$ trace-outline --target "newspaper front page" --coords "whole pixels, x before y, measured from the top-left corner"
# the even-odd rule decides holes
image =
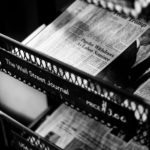
[[[52,114],[52,115],[48,117],[44,123],[36,130],[36,132],[61,148],[67,150],[79,150],[77,149],[84,150],[99,150],[101,146],[101,141],[104,135],[111,131],[109,128],[92,119],[87,116],[82,114],[71,108],[63,104]]]
[[[148,79],[138,87],[138,89],[133,93],[139,96],[148,100],[150,100],[150,78]]]
[[[86,8],[72,19],[68,24],[63,27],[40,45],[37,49],[53,57],[62,61],[90,74],[95,76],[101,71],[105,68],[114,60],[120,55],[138,38],[149,28],[149,26],[137,20],[126,17],[113,12],[109,12],[108,10],[102,8],[98,8],[95,6],[89,4]]]

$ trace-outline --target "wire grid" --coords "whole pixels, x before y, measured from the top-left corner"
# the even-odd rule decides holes
[[[148,0],[144,1],[140,0],[83,0],[89,3],[93,4],[100,7],[106,8],[111,11],[116,11],[118,13],[122,15],[126,15],[131,17],[134,18],[139,18],[144,17],[147,21],[149,14],[149,10],[150,2]]]

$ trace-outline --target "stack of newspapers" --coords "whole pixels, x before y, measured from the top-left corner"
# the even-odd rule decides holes
[[[87,3],[81,0],[76,0],[58,17],[54,21],[48,25],[42,25],[21,43],[25,44],[25,45],[43,53],[91,75],[121,88],[125,88],[129,87],[132,88],[130,84],[130,71],[148,58],[150,54],[149,38],[149,32],[150,28],[149,25],[143,22],[115,12],[111,12],[105,9]],[[63,103],[58,109],[43,122],[36,132],[61,148],[67,150],[131,150],[133,149],[138,150],[147,149],[146,147],[139,145],[132,140],[126,142],[121,138],[111,134],[111,129],[66,106]],[[143,97],[148,99],[147,91],[150,84],[150,80],[148,84],[144,84],[140,87],[133,88],[132,92]]]

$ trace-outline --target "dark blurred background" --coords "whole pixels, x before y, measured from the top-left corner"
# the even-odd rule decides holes
[[[0,33],[6,34],[7,35],[20,41],[22,40],[28,35],[35,29],[40,25],[43,23],[48,24],[64,9],[62,8],[65,8],[69,1],[73,1],[71,0],[12,0],[14,1],[8,0],[2,0],[0,3]]]

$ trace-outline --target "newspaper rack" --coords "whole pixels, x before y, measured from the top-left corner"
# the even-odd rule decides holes
[[[1,34],[0,37],[0,70],[32,87],[45,93],[51,94],[57,96],[62,102],[79,111],[99,121],[109,127],[113,128],[114,133],[123,132],[126,134],[126,140],[128,141],[132,138],[141,144],[150,147],[150,127],[149,123],[150,119],[150,102],[146,100],[113,86],[99,79],[89,75],[53,58],[28,47],[23,45],[19,42],[6,36]],[[14,137],[21,138],[23,143],[27,144],[29,142],[28,139],[22,139],[24,131],[32,135],[39,143],[42,139],[35,135],[30,129],[25,129],[22,125],[22,127],[15,125],[12,121],[10,130],[17,136]],[[43,148],[35,148],[33,143],[29,149],[45,149]],[[53,146],[49,143],[49,149],[55,149],[55,146]],[[8,126],[3,123],[6,129]],[[5,123],[7,119],[3,119]],[[15,134],[21,134],[19,136]]]

